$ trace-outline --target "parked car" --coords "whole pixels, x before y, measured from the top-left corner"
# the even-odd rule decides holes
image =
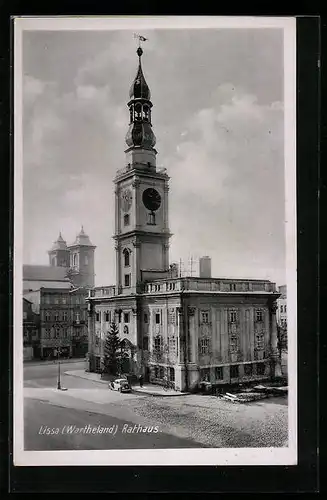
[[[127,379],[119,378],[121,379],[116,379],[110,382],[109,383],[109,389],[114,390],[116,390],[120,392],[131,392],[131,387]]]

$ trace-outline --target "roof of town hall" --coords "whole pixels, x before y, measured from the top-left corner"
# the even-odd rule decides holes
[[[67,268],[63,267],[58,267],[46,265],[28,265],[24,264],[23,267],[23,281],[55,281],[70,282],[70,281],[67,275]]]

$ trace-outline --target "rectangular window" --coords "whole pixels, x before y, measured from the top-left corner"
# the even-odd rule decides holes
[[[200,344],[200,350],[201,354],[207,354],[209,351],[209,339],[207,338],[202,338]]]
[[[148,322],[148,314],[146,313],[144,313],[144,323],[147,324]]]
[[[62,303],[65,304],[67,303],[67,298],[66,297],[62,297]]]
[[[174,337],[169,337],[169,351],[174,352],[176,351],[176,338]]]
[[[171,382],[175,382],[175,372],[174,368],[170,367],[169,370],[169,379]]]
[[[165,375],[165,371],[164,367],[160,366],[159,369],[159,378],[162,379],[163,379]]]
[[[67,311],[64,311],[63,314],[63,321],[67,321],[68,317],[68,315]]]
[[[105,322],[110,322],[110,314],[108,311],[104,313],[105,317]]]
[[[76,312],[76,323],[79,324],[80,322],[80,316],[79,312]]]
[[[124,277],[124,283],[126,287],[129,287],[130,285],[130,274],[125,274]]]
[[[50,297],[51,296],[47,295],[45,297],[45,302],[46,304],[50,304]]]
[[[231,335],[229,340],[230,348],[230,352],[233,353],[237,352],[238,345],[238,341],[237,336],[233,335]]]
[[[283,305],[281,305],[280,308],[281,313],[283,313],[284,307],[283,309]]]
[[[231,379],[236,378],[240,377],[239,376],[239,366],[237,365],[233,365],[231,366],[230,367],[230,377]]]
[[[253,372],[253,365],[251,364],[245,364],[244,367],[244,375],[247,376],[252,376]]]
[[[124,313],[124,323],[129,323],[130,320],[130,316],[128,312],[126,313]]]
[[[25,310],[23,313],[23,319],[26,320],[27,318],[27,313]]]
[[[262,310],[257,310],[256,313],[256,321],[258,322],[262,322],[263,320],[263,315]]]
[[[149,340],[147,336],[146,336],[144,337],[143,338],[143,350],[148,350],[149,346],[148,343],[149,345]]]
[[[161,317],[160,313],[156,313],[155,318],[155,320],[156,324],[160,324],[161,322]]]
[[[265,373],[265,364],[263,363],[258,363],[256,367],[256,371],[257,375],[264,375]]]
[[[201,319],[202,323],[207,324],[209,323],[209,312],[205,311],[201,312]]]
[[[100,313],[98,312],[96,312],[96,321],[99,322],[100,320]]]
[[[160,336],[156,336],[154,339],[154,348],[156,351],[160,351],[162,347],[162,337]]]
[[[235,323],[237,319],[236,311],[230,311],[229,315],[229,319],[230,323]]]
[[[159,378],[159,368],[160,367],[156,366],[154,368],[154,376],[155,378]]]
[[[223,367],[215,367],[215,379],[218,380],[223,380]]]

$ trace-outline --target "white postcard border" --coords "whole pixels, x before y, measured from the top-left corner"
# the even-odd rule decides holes
[[[109,465],[113,466],[130,465],[292,465],[297,463],[297,300],[296,227],[296,32],[296,19],[291,17],[176,17],[84,17],[74,16],[34,17],[30,16],[14,18],[14,274],[14,334],[13,343],[14,349],[13,426],[13,454],[15,466],[26,466]],[[285,174],[287,283],[289,347],[288,352],[289,398],[289,447],[279,448],[178,449],[54,451],[24,451],[24,442],[22,314],[23,214],[23,195],[22,118],[23,114],[22,99],[22,30],[122,30],[169,29],[280,28],[284,30],[284,96]]]

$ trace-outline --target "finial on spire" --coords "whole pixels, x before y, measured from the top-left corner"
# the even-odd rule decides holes
[[[141,57],[143,53],[143,51],[141,47],[141,42],[148,41],[148,39],[141,35],[134,33],[134,38],[137,38],[139,41],[139,46],[137,50],[137,53],[139,57]]]

